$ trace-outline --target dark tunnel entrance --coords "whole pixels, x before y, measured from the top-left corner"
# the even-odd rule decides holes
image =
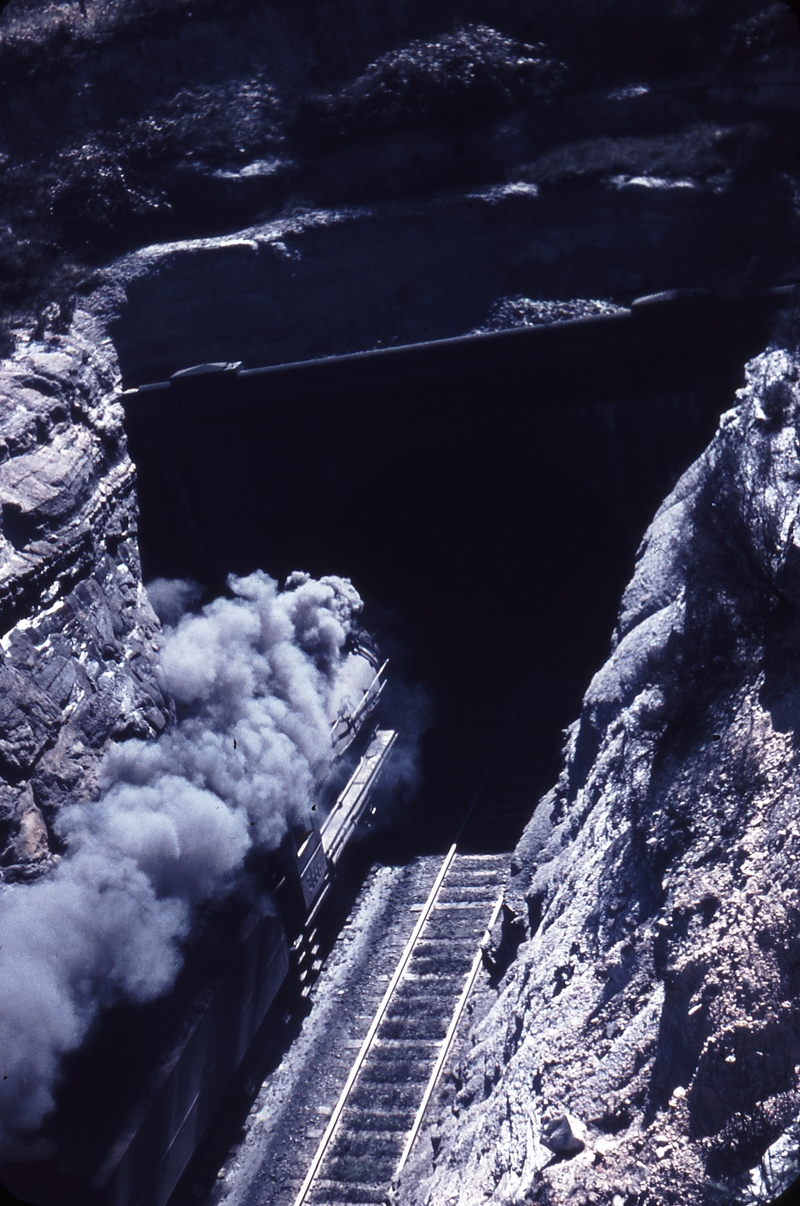
[[[294,536],[294,557],[315,575],[340,570],[352,577],[365,599],[365,625],[374,628],[399,680],[422,685],[431,702],[430,714],[414,694],[399,710],[412,732],[424,716],[433,723],[423,736],[420,786],[408,817],[407,841],[417,850],[447,843],[525,683],[531,681],[537,698],[537,726],[531,734],[531,763],[545,776],[555,768],[561,728],[573,719],[589,677],[605,658],[619,597],[633,560],[621,525],[604,501],[570,472],[523,448],[456,444],[451,450],[429,449],[382,459],[343,503]],[[279,575],[292,566],[288,561],[278,566]]]
[[[423,692],[397,690],[399,723],[411,734],[422,729],[419,788],[405,816],[394,816],[393,848],[401,834],[408,853],[437,848],[448,842],[524,685],[530,681],[536,698],[529,760],[539,777],[531,791],[531,807],[555,772],[563,727],[575,718],[588,680],[605,658],[621,592],[633,566],[633,548],[620,521],[601,497],[571,472],[522,447],[459,445],[382,457],[326,500],[316,493],[303,508],[270,506],[272,520],[282,537],[269,549],[257,514],[247,520],[251,551],[230,566],[238,573],[261,567],[280,580],[296,568],[318,577],[331,573],[350,576],[365,601],[364,622],[391,661],[393,686],[421,687]],[[146,581],[155,568],[144,545],[143,556]],[[212,594],[223,584],[204,580]]]
[[[445,844],[524,683],[529,683],[530,808],[556,774],[563,730],[576,716],[589,679],[606,658],[620,597],[633,568],[636,546],[661,500],[708,442],[743,377],[743,364],[765,346],[778,299],[667,295],[619,317],[260,370],[214,365],[124,395],[131,453],[139,471],[140,539],[144,577],[191,575],[212,594],[224,589],[225,575],[261,568],[279,580],[295,569],[350,576],[366,603],[364,619],[392,660],[394,679],[423,686],[432,700],[433,724],[422,740],[422,783],[404,829],[408,853]]]

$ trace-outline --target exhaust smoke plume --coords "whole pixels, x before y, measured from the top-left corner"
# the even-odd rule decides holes
[[[344,648],[363,603],[348,579],[292,574],[284,589],[260,571],[246,578],[228,580],[233,597],[217,599],[197,614],[182,614],[197,598],[190,583],[160,581],[147,588],[166,626],[161,664],[178,712],[178,722],[155,742],[130,741],[111,748],[103,764],[100,799],[62,809],[56,827],[67,849],[54,873],[44,881],[6,886],[0,897],[0,1151],[13,1157],[25,1135],[36,1131],[51,1108],[61,1056],[80,1045],[98,1011],[121,999],[143,1003],[168,990],[181,966],[180,941],[188,934],[192,906],[227,890],[251,847],[275,848],[289,823],[306,819],[314,783],[331,759],[330,718],[359,701],[354,662]]]

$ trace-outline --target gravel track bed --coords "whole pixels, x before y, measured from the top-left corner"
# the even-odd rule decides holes
[[[207,1206],[291,1206],[356,1055],[403,948],[420,914],[411,907],[425,900],[441,863],[441,856],[427,856],[401,867],[376,866],[370,873],[314,989],[311,1010],[296,1041],[261,1088],[248,1117],[244,1138],[221,1171]],[[403,1109],[395,1087],[387,1108]],[[373,1110],[379,1105],[376,1092],[369,1104]]]

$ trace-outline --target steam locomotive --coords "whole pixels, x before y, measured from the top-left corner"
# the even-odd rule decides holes
[[[218,1115],[223,1101],[258,1049],[268,1043],[277,997],[307,996],[320,967],[318,925],[353,839],[375,822],[377,790],[397,740],[397,731],[379,723],[386,670],[369,635],[362,632],[349,641],[350,679],[361,693],[356,706],[331,719],[332,762],[309,802],[307,823],[287,832],[277,852],[254,858],[243,890],[199,912],[175,988],[163,999],[142,1007],[118,1006],[105,1014],[88,1044],[66,1063],[56,1111],[39,1143],[48,1159],[1,1165],[0,1180],[20,1200],[47,1206],[165,1206]]]

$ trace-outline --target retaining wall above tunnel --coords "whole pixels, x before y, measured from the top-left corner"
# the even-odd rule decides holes
[[[720,298],[704,293],[666,294],[643,300],[617,315],[252,370],[219,364],[123,395],[130,450],[138,469],[142,555],[146,576],[188,574],[209,582],[268,563],[280,568],[319,540],[322,529],[341,527],[369,507],[369,482],[384,475],[387,463],[437,448],[446,459],[458,447],[529,454],[562,470],[602,500],[628,538],[639,538],[657,505],[711,437],[721,412],[733,405],[746,360],[764,348],[783,294],[775,292],[754,297]],[[327,533],[331,552],[338,543],[333,529]],[[398,492],[408,487],[399,468]]]

